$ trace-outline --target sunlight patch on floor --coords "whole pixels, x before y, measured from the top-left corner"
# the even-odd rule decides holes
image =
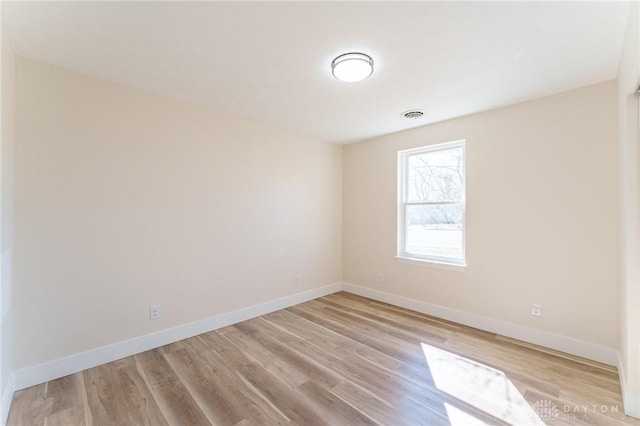
[[[541,426],[545,424],[531,407],[505,374],[501,371],[486,365],[457,355],[423,343],[421,345],[432,377],[435,385],[438,389],[488,414],[511,424]],[[452,425],[484,424],[470,414],[448,404],[444,404]]]
[[[457,408],[447,403],[444,403],[445,408],[447,416],[451,426],[487,426],[488,424]]]

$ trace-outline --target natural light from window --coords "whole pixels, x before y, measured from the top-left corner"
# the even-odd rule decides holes
[[[398,256],[402,258],[412,258],[439,262],[461,264],[465,264],[465,148],[464,141],[453,142],[399,152],[399,192],[398,233]]]
[[[422,343],[422,349],[434,384],[439,390],[496,418],[513,425],[545,425],[544,421],[540,418],[514,385],[502,371],[444,350]],[[449,404],[445,404],[445,409],[451,425],[468,426],[484,423],[475,418],[471,415]]]

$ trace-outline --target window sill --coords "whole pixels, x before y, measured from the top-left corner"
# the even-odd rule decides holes
[[[401,263],[415,265],[424,267],[440,269],[461,272],[466,272],[467,268],[467,264],[461,264],[441,262],[416,258],[404,257],[400,256],[396,256],[396,262]]]

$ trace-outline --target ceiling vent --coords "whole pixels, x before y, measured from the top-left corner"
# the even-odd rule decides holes
[[[402,117],[406,118],[407,119],[418,119],[424,116],[424,111],[418,110],[411,110],[403,113],[402,112]]]

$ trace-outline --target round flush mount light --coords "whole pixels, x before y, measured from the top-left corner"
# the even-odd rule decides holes
[[[369,77],[373,72],[373,59],[367,54],[353,52],[340,55],[333,60],[331,64],[333,76],[337,79],[344,82],[356,82],[361,81]]]

